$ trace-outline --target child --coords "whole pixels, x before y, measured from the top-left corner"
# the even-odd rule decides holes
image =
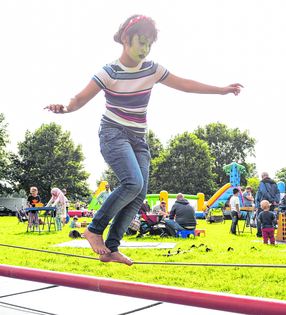
[[[39,195],[38,196],[38,191],[37,187],[33,187],[30,187],[30,194],[27,199],[27,207],[32,208],[37,206],[35,205],[41,202],[41,199]],[[31,229],[32,227],[36,227],[37,230],[39,228],[39,224],[38,211],[36,211],[30,210],[28,216],[28,228]]]
[[[268,200],[262,200],[260,204],[261,208],[263,211],[259,214],[257,219],[261,222],[261,227],[263,240],[264,244],[268,244],[268,240],[269,238],[271,244],[275,246],[275,241],[274,232],[275,228],[276,220],[275,214],[271,211],[269,211],[271,205]]]
[[[72,222],[71,220],[70,227],[73,228],[80,228],[81,226],[81,225],[78,221],[78,217],[76,216],[74,216]]]
[[[58,231],[62,230],[62,221],[65,220],[66,216],[66,199],[62,191],[58,188],[52,188],[51,190],[51,194],[52,196],[46,206],[49,207],[49,206],[56,207],[56,218],[55,216],[56,227]]]
[[[217,87],[178,77],[172,74],[165,68],[159,64],[145,59],[149,53],[152,45],[157,40],[157,30],[152,19],[143,15],[133,15],[124,22],[114,36],[114,40],[123,46],[122,54],[117,60],[105,66],[95,74],[86,87],[69,102],[68,107],[61,104],[51,104],[44,108],[56,113],[70,113],[81,108],[102,90],[104,91],[106,100],[106,110],[102,118],[99,135],[101,152],[105,160],[113,170],[120,182],[120,186],[111,193],[101,207],[95,214],[92,221],[84,233],[94,252],[100,255],[99,259],[103,262],[117,262],[132,265],[133,261],[118,251],[120,242],[130,223],[145,199],[147,190],[150,158],[149,148],[145,140],[147,129],[147,122],[146,117],[147,107],[153,86],[157,83],[161,83],[169,87],[189,93],[216,94],[224,95],[231,93],[238,95],[242,86],[238,83],[223,87]],[[104,242],[102,235],[111,220],[112,221],[106,241]]]

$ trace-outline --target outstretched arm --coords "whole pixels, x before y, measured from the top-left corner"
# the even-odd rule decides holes
[[[82,107],[88,102],[96,95],[100,92],[101,88],[97,85],[95,81],[91,80],[87,86],[78,94],[70,100],[70,101],[67,107],[61,104],[50,104],[43,109],[47,109],[55,113],[61,113],[61,114],[75,111],[81,108]]]
[[[205,84],[195,81],[178,77],[170,73],[161,83],[169,87],[186,92],[192,93],[209,94],[219,94],[223,95],[227,94],[232,93],[237,96],[240,92],[240,90],[243,86],[241,84],[237,83],[232,84],[225,87],[219,87]]]

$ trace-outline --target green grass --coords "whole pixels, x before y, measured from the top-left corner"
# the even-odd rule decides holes
[[[130,267],[115,263],[105,264],[95,260],[84,259],[4,247],[0,246],[1,264],[20,266],[78,274],[82,274],[115,279],[122,279],[132,281],[181,287],[204,290],[280,299],[284,300],[286,296],[285,286],[286,278],[286,269],[249,267],[205,267],[183,266],[153,265],[134,265]],[[121,248],[122,252],[131,257],[134,261],[187,262],[227,263],[242,264],[284,264],[286,259],[286,244],[271,246],[263,245],[260,239],[256,238],[254,228],[252,234],[247,233],[237,236],[229,235],[230,222],[210,224],[200,220],[197,228],[206,229],[206,237],[202,236],[195,239],[162,238],[155,236],[148,236],[138,239],[134,236],[125,236],[124,241],[141,242],[176,242],[176,247],[170,251],[175,253],[178,248],[189,252],[167,257],[168,249]],[[70,248],[54,247],[54,245],[71,240],[68,236],[70,230],[69,226],[65,226],[62,232],[32,232],[26,233],[26,224],[18,223],[16,217],[0,217],[1,232],[0,237],[0,243],[74,254],[78,255],[95,256],[90,248]],[[189,249],[193,244],[197,246],[203,243],[203,247]],[[234,251],[227,251],[228,247],[232,247]],[[212,251],[206,252],[206,245]],[[241,227],[244,222],[240,222]]]

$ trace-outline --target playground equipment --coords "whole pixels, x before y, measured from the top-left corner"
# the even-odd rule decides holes
[[[94,210],[98,210],[100,207],[100,205],[97,199],[97,198],[100,194],[102,192],[105,190],[105,186],[109,183],[106,181],[101,181],[98,187],[93,196],[93,198],[90,203],[89,202],[88,209],[89,211]]]
[[[277,241],[286,242],[286,214],[284,213],[279,213],[278,222],[278,226],[276,239]]]
[[[233,188],[237,188],[240,190],[240,194],[239,197],[241,206],[243,206],[243,199],[242,195],[240,188],[240,174],[246,173],[245,172],[245,167],[235,162],[232,162],[232,163],[224,166],[223,169],[230,177],[230,181],[218,190],[204,205],[203,210],[205,210],[208,208],[220,208],[220,204],[222,203],[224,204],[233,193]]]
[[[147,194],[146,199],[147,199],[150,206],[152,209],[158,202],[165,201],[166,203],[166,208],[168,211],[170,204],[170,199],[176,199],[177,194],[170,194],[166,191],[161,191],[160,194]],[[184,194],[184,198],[190,200],[195,200],[196,202],[195,209],[198,211],[202,211],[203,209],[205,198],[204,200],[204,195],[203,193],[199,193],[196,195]]]
[[[160,194],[147,194],[146,198],[151,209],[159,202],[164,201],[166,202],[166,207],[167,211],[173,204],[176,199],[177,195],[178,194],[170,194],[166,191],[161,191]],[[197,195],[184,194],[184,198],[195,202],[191,204],[194,206],[197,220],[198,219],[203,219],[205,218],[205,214],[203,210],[204,205],[205,201],[205,197],[203,193],[197,193]]]

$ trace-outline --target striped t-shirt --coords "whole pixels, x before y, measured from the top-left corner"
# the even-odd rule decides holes
[[[135,132],[141,134],[145,134],[147,127],[146,115],[147,111],[147,107],[154,84],[165,79],[169,73],[164,67],[151,61],[143,61],[136,67],[128,68],[121,64],[119,60],[116,61],[105,66],[99,72],[93,76],[93,80],[104,90],[106,101],[106,110],[103,116],[103,121],[109,123],[122,125]]]

